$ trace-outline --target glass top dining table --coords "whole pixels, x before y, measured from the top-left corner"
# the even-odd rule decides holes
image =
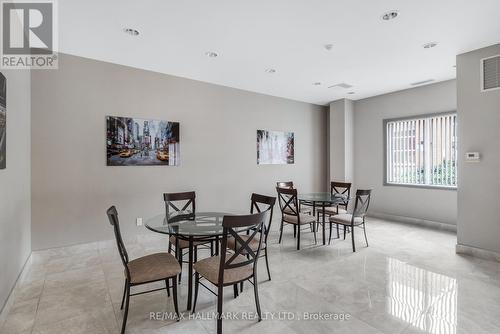
[[[309,202],[321,203],[334,204],[332,205],[338,204],[342,204],[349,199],[348,196],[341,194],[332,194],[328,192],[318,192],[314,193],[298,193],[298,201]]]
[[[187,240],[191,237],[195,237],[198,239],[204,237],[214,237],[223,235],[223,216],[236,215],[236,213],[218,212],[196,212],[195,214],[188,212],[184,212],[178,213],[176,212],[167,218],[166,214],[161,214],[148,219],[145,223],[146,228],[154,232],[176,236]],[[246,228],[235,229],[238,233],[246,230]]]
[[[313,193],[299,193],[297,197],[301,205],[308,206],[312,206],[312,212],[313,216],[316,216],[316,209],[321,207],[322,221],[322,235],[323,245],[327,244],[326,243],[326,213],[324,209],[326,207],[340,205],[344,205],[349,199],[349,197],[343,194],[332,194],[328,192],[317,192]]]
[[[180,211],[181,212],[175,212],[167,217],[166,213],[158,215],[146,220],[145,224],[146,228],[154,232],[176,237],[177,243],[179,239],[188,241],[188,256],[188,292],[187,309],[190,310],[192,305],[193,269],[194,260],[194,242],[204,241],[215,244],[215,253],[211,255],[218,255],[219,251],[219,238],[223,236],[223,220],[224,216],[233,215],[237,213],[213,212],[196,212],[196,213]],[[245,228],[235,229],[236,232],[243,232],[250,228]],[[175,253],[180,257],[178,261],[182,261],[182,251]]]

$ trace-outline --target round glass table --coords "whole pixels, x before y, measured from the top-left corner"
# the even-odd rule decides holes
[[[197,239],[206,237],[209,238],[223,235],[223,229],[222,222],[224,216],[235,215],[235,213],[207,212],[183,213],[175,213],[167,218],[165,214],[158,215],[147,220],[145,224],[146,228],[154,232],[176,236],[182,239],[188,240],[192,237],[196,237]],[[235,229],[238,232],[246,230],[244,229]]]
[[[322,231],[323,245],[327,244],[326,243],[325,228],[325,207],[340,205],[343,205],[351,199],[347,196],[342,194],[332,194],[328,192],[319,192],[315,193],[299,193],[298,198],[299,202],[303,205],[312,206],[313,212],[313,216],[316,216],[316,208],[321,208],[322,216]]]
[[[223,234],[223,217],[229,215],[235,215],[235,213],[209,212],[198,212],[194,213],[181,211],[175,212],[167,217],[165,213],[158,215],[146,220],[145,224],[146,228],[154,232],[174,236],[178,239],[185,240],[189,242],[188,278],[188,293],[187,310],[191,309],[193,279],[194,247],[194,241],[215,241],[215,255],[219,254],[219,239]],[[236,232],[242,232],[247,230],[248,228],[235,229]],[[180,261],[182,261],[182,252],[180,252]]]

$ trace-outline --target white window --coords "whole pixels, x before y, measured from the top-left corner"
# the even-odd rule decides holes
[[[385,184],[392,185],[431,186],[455,188],[457,184],[457,116],[455,112],[448,114],[440,114],[404,119],[388,120],[384,121],[386,166],[385,175]]]

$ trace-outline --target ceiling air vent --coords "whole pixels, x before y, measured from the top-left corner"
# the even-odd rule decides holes
[[[353,86],[346,83],[337,83],[339,84],[335,84],[328,87],[329,88],[339,88],[348,89],[353,87]]]
[[[433,79],[429,79],[427,80],[416,82],[414,82],[409,85],[413,86],[417,86],[426,84],[436,81]]]
[[[481,76],[482,74],[481,87],[482,91],[486,91],[500,89],[500,55],[487,58],[481,60]]]

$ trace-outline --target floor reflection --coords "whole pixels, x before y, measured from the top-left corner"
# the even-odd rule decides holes
[[[419,268],[405,263],[393,258],[388,258],[387,267],[388,278],[387,295],[387,312],[395,317],[409,323],[423,332],[435,334],[452,334],[456,333],[457,320],[457,298],[458,284],[456,279]]]

